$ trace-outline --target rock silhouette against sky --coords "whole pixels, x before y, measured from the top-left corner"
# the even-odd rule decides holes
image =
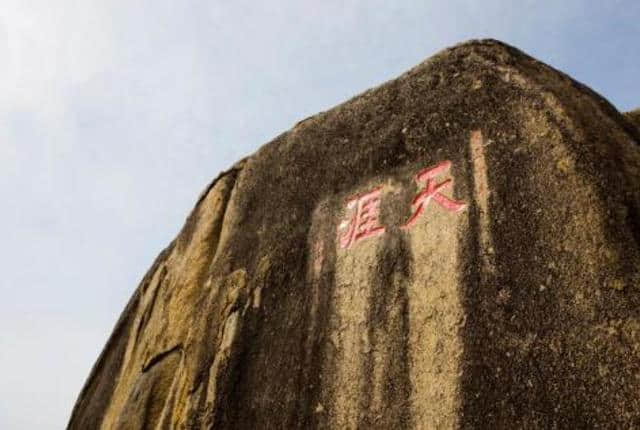
[[[300,123],[218,176],[203,193],[178,237],[162,251],[131,298],[78,398],[68,428],[553,428],[633,427],[640,424],[640,201],[640,130],[637,112],[623,115],[596,93],[567,76],[498,41],[472,41],[445,50],[397,78]]]

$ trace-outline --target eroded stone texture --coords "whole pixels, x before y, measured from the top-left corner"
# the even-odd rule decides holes
[[[628,111],[625,115],[634,125],[640,129],[640,109],[636,109],[636,110],[629,112]]]
[[[78,399],[69,425],[70,429],[187,428],[635,428],[640,421],[640,131],[597,94],[563,74],[497,41],[473,41],[444,51],[392,81],[300,123],[218,177],[203,194],[178,237],[162,252],[132,297]],[[411,201],[430,185],[415,179],[420,170],[450,161],[433,182],[443,197],[430,199],[411,227],[405,225],[417,208]],[[348,202],[379,189],[380,203],[361,205],[361,234],[346,246],[340,240],[353,214]],[[465,208],[446,204],[446,198],[467,204]]]

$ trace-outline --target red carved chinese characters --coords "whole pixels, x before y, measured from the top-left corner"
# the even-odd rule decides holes
[[[378,187],[370,192],[357,196],[347,201],[347,208],[348,214],[347,219],[343,220],[338,228],[339,242],[341,249],[350,248],[359,241],[366,238],[383,234],[386,228],[379,224],[379,216],[382,187]],[[452,185],[452,179],[447,179],[436,183],[436,177],[445,173],[451,168],[451,161],[445,160],[436,165],[432,166],[421,171],[415,177],[417,183],[422,189],[415,197],[412,202],[412,214],[405,224],[400,227],[405,230],[411,228],[432,200],[448,211],[457,212],[464,210],[467,206],[465,202],[454,200],[440,192]],[[344,234],[340,235],[343,230]]]
[[[452,184],[452,180],[448,179],[437,184],[433,178],[448,171],[451,166],[451,162],[447,160],[436,165],[423,170],[416,175],[416,182],[420,185],[426,182],[425,188],[415,197],[412,203],[413,214],[402,228],[407,229],[413,226],[430,201],[433,200],[446,210],[453,212],[458,212],[466,208],[466,203],[454,200],[439,192]]]
[[[355,243],[365,238],[379,235],[384,233],[385,227],[379,225],[379,219],[378,221],[381,190],[381,186],[365,194],[350,199],[347,203],[347,209],[351,211],[351,215],[349,219],[344,220],[338,227],[338,231],[346,229],[346,232],[339,238],[340,248],[349,248]]]

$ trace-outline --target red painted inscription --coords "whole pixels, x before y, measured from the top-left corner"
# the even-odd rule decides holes
[[[447,160],[436,165],[423,170],[416,175],[416,182],[420,185],[425,183],[424,188],[414,199],[412,203],[413,214],[402,228],[409,228],[414,225],[420,215],[424,210],[431,200],[433,200],[446,210],[453,212],[458,212],[466,208],[466,203],[454,200],[439,192],[452,184],[452,180],[448,179],[437,184],[433,178],[448,171],[451,166],[451,162]]]
[[[347,209],[350,210],[350,217],[342,222],[338,228],[340,232],[346,228],[346,232],[341,236],[339,241],[342,248],[349,248],[355,243],[365,238],[379,235],[384,233],[385,227],[379,225],[378,221],[380,200],[381,186],[365,194],[354,197],[347,202]]]
[[[370,191],[347,200],[347,218],[342,221],[338,228],[340,248],[349,248],[362,239],[383,234],[386,228],[379,224],[379,215],[381,199],[382,186]],[[405,224],[400,227],[407,230],[412,227],[431,201],[435,202],[449,212],[459,212],[468,207],[466,203],[452,199],[440,192],[452,186],[452,179],[436,182],[436,177],[445,173],[451,168],[451,161],[445,160],[436,165],[432,166],[421,171],[416,175],[415,180],[422,189],[414,198],[412,202],[412,214]],[[340,235],[343,230],[344,234]]]

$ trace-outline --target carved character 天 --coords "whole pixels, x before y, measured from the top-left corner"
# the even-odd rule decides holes
[[[432,200],[439,204],[443,208],[452,212],[459,212],[465,209],[467,205],[464,202],[451,199],[440,192],[452,184],[452,179],[448,179],[436,184],[435,177],[448,171],[451,166],[451,161],[445,160],[434,166],[429,167],[419,172],[416,176],[416,181],[419,186],[424,185],[424,189],[416,195],[412,202],[412,214],[402,228],[407,229],[413,226],[428,204]]]

